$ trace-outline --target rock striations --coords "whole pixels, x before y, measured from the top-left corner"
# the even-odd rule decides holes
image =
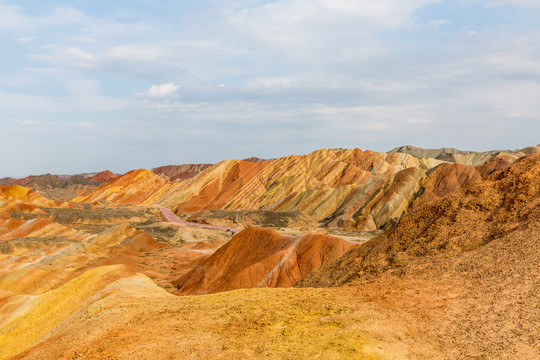
[[[239,160],[228,160],[209,167],[190,178],[171,182],[143,170],[127,173],[116,180],[97,188],[87,196],[79,197],[73,201],[88,203],[104,201],[111,205],[124,205],[165,206],[173,209],[177,213],[190,213],[216,209],[229,210],[243,210],[300,211],[328,227],[355,229],[366,231],[390,227],[413,206],[429,202],[458,189],[512,163],[529,152],[534,152],[538,148],[532,148],[526,151],[482,157],[489,160],[481,165],[466,165],[447,162],[432,158],[420,158],[399,152],[381,153],[356,149],[322,149],[303,156],[294,155],[257,163]],[[428,155],[439,156],[443,149],[433,154],[425,149]],[[476,152],[467,155],[481,157]],[[141,176],[145,177],[145,181],[139,181]]]
[[[273,230],[261,228],[246,228],[208,258],[204,259],[192,270],[174,282],[180,294],[197,294],[218,292],[242,288],[273,287],[289,287],[322,265],[337,258],[358,245],[335,237],[325,235],[285,236],[279,234]]]

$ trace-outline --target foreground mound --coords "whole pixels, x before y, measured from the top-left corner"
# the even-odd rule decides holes
[[[355,301],[355,293],[347,289],[254,289],[194,297],[176,297],[157,287],[147,276],[132,273],[123,266],[107,266],[91,270],[56,289],[35,297],[28,296],[4,299],[0,292],[0,359],[244,359],[404,359],[424,354],[424,358],[437,358],[424,343],[412,344],[406,339],[415,331],[399,313],[376,305]],[[7,309],[11,310],[12,317],[1,319]]]
[[[324,235],[307,235],[299,237],[283,236],[273,230],[257,228],[246,228],[208,258],[203,260],[198,266],[174,282],[180,293],[187,294],[209,293],[242,288],[271,287],[289,287],[322,265],[339,257],[358,245],[335,237]]]

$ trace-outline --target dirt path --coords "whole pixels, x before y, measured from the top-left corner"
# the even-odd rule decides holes
[[[244,229],[241,229],[226,227],[210,225],[195,223],[191,222],[187,222],[180,219],[169,209],[165,208],[159,208],[162,212],[170,222],[172,222],[180,224],[193,226],[205,228],[225,231],[229,230],[233,233],[237,233],[243,230]]]

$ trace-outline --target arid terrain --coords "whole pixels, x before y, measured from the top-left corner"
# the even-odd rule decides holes
[[[216,164],[167,165],[150,170],[137,169],[118,176],[110,171],[73,175],[35,175],[20,179],[0,178],[0,359],[532,359],[540,357],[540,146],[510,151],[469,152],[449,148],[427,149],[406,146],[384,153],[354,149],[320,149],[309,154],[270,159],[226,160]]]

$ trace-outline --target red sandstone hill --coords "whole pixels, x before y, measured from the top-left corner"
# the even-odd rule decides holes
[[[151,169],[153,173],[161,176],[169,181],[184,180],[191,178],[195,176],[209,167],[213,164],[183,164],[181,165],[170,165],[158,167]]]
[[[197,294],[218,292],[241,288],[272,287],[289,287],[322,265],[337,258],[358,245],[336,237],[324,235],[308,235],[296,237],[281,235],[274,230],[259,228],[246,228],[208,258],[203,259],[195,268],[174,282],[180,294]]]
[[[119,176],[108,170],[105,170],[87,178],[90,180],[101,182],[109,182],[117,178]]]

